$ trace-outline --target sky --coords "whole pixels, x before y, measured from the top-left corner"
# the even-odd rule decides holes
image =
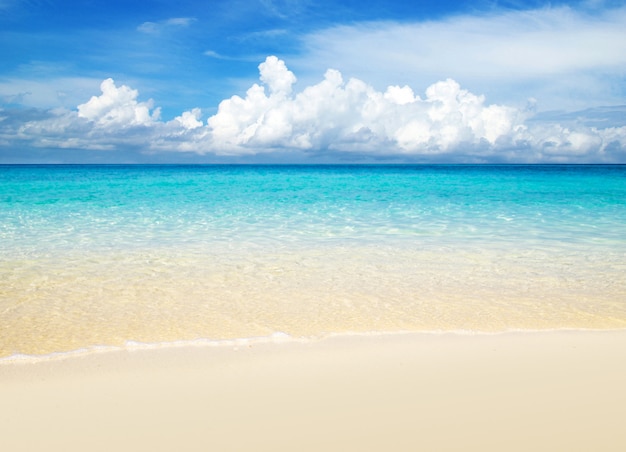
[[[0,163],[626,163],[626,1],[558,1],[342,0],[141,0],[0,0]]]

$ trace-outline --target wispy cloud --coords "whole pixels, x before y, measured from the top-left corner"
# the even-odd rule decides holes
[[[244,33],[237,37],[237,40],[245,41],[256,40],[264,40],[284,37],[288,35],[289,31],[285,29],[281,28],[275,28],[271,29]]]
[[[211,58],[219,60],[234,61],[249,61],[251,57],[247,56],[245,57],[225,55],[217,52],[213,50],[207,50],[203,52],[203,55]],[[258,61],[258,58],[255,60]]]
[[[304,10],[310,2],[309,0],[260,0],[260,3],[263,7],[265,11],[271,15],[278,17],[282,19],[286,19],[295,14],[299,14]]]
[[[137,30],[143,33],[152,34],[158,34],[164,30],[173,28],[178,27],[187,27],[197,19],[185,17],[180,18],[172,18],[156,22],[145,22],[138,26]]]
[[[0,82],[0,97],[3,103],[18,103],[24,107],[47,108],[55,108],[60,107],[73,108],[97,87],[101,80],[85,77],[73,77],[51,76],[47,78],[6,78]]]
[[[407,83],[428,84],[446,77],[452,77],[469,87],[486,93],[494,99],[524,102],[527,97],[536,97],[541,105],[576,106],[576,100],[589,103],[591,97],[600,103],[615,97],[614,83],[621,80],[626,70],[626,11],[624,7],[592,12],[561,7],[519,11],[499,11],[475,16],[461,15],[438,21],[405,23],[391,22],[371,22],[333,27],[310,34],[303,39],[306,52],[292,64],[300,70],[332,66],[347,74],[366,79],[379,88],[392,79]]]

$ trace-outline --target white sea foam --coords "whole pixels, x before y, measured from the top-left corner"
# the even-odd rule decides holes
[[[218,348],[236,352],[243,349],[269,344],[279,345],[293,343],[317,343],[326,339],[341,338],[394,337],[418,337],[467,336],[484,336],[489,337],[516,334],[587,333],[601,333],[622,332],[626,331],[626,327],[621,329],[565,328],[543,329],[510,329],[499,331],[454,330],[395,331],[379,331],[328,333],[321,335],[305,337],[295,337],[279,332],[266,337],[255,337],[220,340],[199,338],[187,341],[183,340],[166,342],[148,343],[132,341],[127,341],[124,346],[93,346],[69,351],[35,355],[16,354],[0,358],[0,365],[33,364],[44,362],[69,360],[96,354],[127,352],[131,353],[140,351],[163,350],[182,348]]]

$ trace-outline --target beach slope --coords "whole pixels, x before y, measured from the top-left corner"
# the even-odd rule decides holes
[[[491,333],[487,334],[404,334],[333,337],[317,341],[245,341],[217,346],[190,346],[90,354],[66,359],[35,362],[4,362],[0,366],[0,450],[11,451],[209,451],[317,451],[514,450],[626,451],[626,332],[574,332]]]

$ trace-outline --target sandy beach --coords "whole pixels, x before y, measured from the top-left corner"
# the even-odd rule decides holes
[[[462,334],[405,334],[333,337],[317,341],[286,340],[267,342],[244,341],[216,346],[191,346],[141,350],[105,352],[58,360],[4,363],[0,367],[0,451],[128,451],[213,450],[217,451],[368,450],[520,450],[617,451],[626,449],[626,331],[614,332],[543,332],[478,335]]]

